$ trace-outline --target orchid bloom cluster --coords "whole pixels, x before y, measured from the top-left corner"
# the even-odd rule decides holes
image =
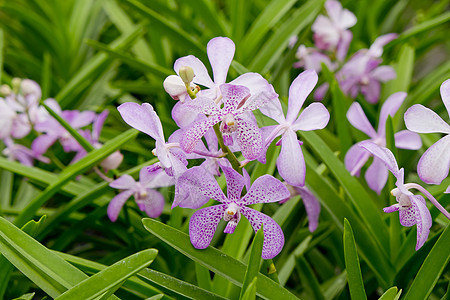
[[[50,163],[50,158],[43,156],[56,141],[60,142],[65,152],[76,152],[73,162],[86,155],[86,151],[82,147],[58,121],[49,114],[45,107],[40,104],[41,94],[40,86],[34,80],[14,78],[12,82],[12,87],[5,85],[1,85],[0,92],[6,98],[0,98],[0,139],[5,143],[5,148],[2,153],[12,160],[17,160],[26,166],[33,166],[35,159],[45,163]],[[70,110],[62,111],[57,101],[50,98],[43,101],[47,106],[59,115],[96,147],[100,147],[99,138],[103,124],[108,114],[108,110],[98,115],[92,111],[84,111]],[[101,164],[106,170],[118,168],[123,158],[118,151],[104,160]],[[13,139],[20,140],[30,135],[34,138],[29,149]],[[92,124],[92,132],[84,128]]]
[[[352,38],[352,33],[347,29],[356,24],[356,16],[346,9],[342,9],[340,2],[333,0],[328,0],[325,5],[328,17],[319,14],[312,27],[314,34],[315,48],[300,45],[295,56],[300,60],[293,67],[308,69],[312,69],[317,72],[321,72],[321,64],[323,63],[332,71],[336,71],[336,78],[343,92],[348,96],[355,98],[360,92],[369,103],[377,103],[379,100],[381,87],[379,82],[385,82],[396,78],[396,74],[393,68],[389,66],[379,66],[382,62],[381,56],[385,45],[397,37],[397,34],[388,34],[378,37],[369,49],[362,49],[353,54],[346,62],[345,60]],[[322,100],[328,89],[328,83],[323,83],[316,91],[314,96],[316,100]]]
[[[140,182],[135,182],[130,176],[125,175],[111,183],[111,187],[123,190],[109,205],[108,214],[111,220],[115,221],[126,199],[133,195],[140,208],[150,216],[158,216],[162,210],[161,198],[154,190],[164,185],[175,184],[175,197],[172,207],[180,206],[195,209],[202,207],[211,198],[223,203],[196,211],[190,221],[190,235],[193,246],[200,249],[208,246],[221,219],[227,222],[224,233],[233,233],[242,215],[248,219],[256,232],[263,225],[264,237],[263,258],[272,258],[280,252],[284,243],[283,231],[276,222],[262,213],[246,206],[252,204],[285,201],[291,197],[288,186],[303,193],[311,231],[317,228],[320,205],[314,195],[304,186],[306,169],[301,147],[302,142],[298,140],[297,131],[322,129],[327,125],[330,115],[322,103],[313,103],[300,112],[304,102],[317,83],[318,77],[314,71],[309,70],[299,75],[291,84],[286,117],[274,88],[258,73],[246,73],[226,84],[227,73],[234,55],[235,45],[229,38],[216,37],[207,44],[207,53],[213,72],[212,80],[205,66],[198,58],[191,55],[180,58],[174,64],[176,75],[169,76],[164,83],[164,88],[173,99],[178,100],[171,115],[180,128],[166,139],[160,119],[150,104],[124,103],[117,108],[127,124],[145,133],[155,140],[154,153],[160,161],[147,168],[148,175],[141,169]],[[251,161],[259,160],[265,164],[265,155],[268,147],[279,135],[281,139],[276,143],[282,147],[277,163],[278,172],[286,184],[268,174],[258,178],[250,186],[250,178],[244,167]],[[259,128],[253,113],[257,109],[279,123],[279,125]],[[221,176],[220,169],[225,174],[228,190],[226,197],[223,193],[214,176]],[[190,159],[205,159],[201,166],[187,167]],[[166,176],[166,181],[152,179],[162,175]],[[239,151],[244,158],[239,161],[236,156]],[[247,193],[241,196],[245,186]]]

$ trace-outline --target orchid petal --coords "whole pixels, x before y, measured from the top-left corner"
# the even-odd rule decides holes
[[[376,68],[370,73],[372,77],[378,81],[382,82],[386,82],[395,79],[397,76],[395,70],[390,66],[380,66]]]
[[[218,224],[224,215],[227,205],[222,204],[204,208],[199,210],[193,214],[190,220],[189,225],[189,232],[190,240],[193,246],[198,249],[203,249],[208,247],[213,237],[216,230]]]
[[[243,74],[238,77],[229,83],[235,85],[239,85],[247,87],[250,91],[250,94],[253,95],[259,92],[265,92],[275,98],[279,97],[275,92],[273,86],[263,77],[257,73],[248,72],[248,73]]]
[[[122,117],[127,124],[136,129],[149,135],[154,139],[158,141],[164,142],[164,136],[161,122],[157,114],[149,103],[144,103],[141,105],[131,102],[126,103],[122,104],[117,108]]]
[[[345,58],[347,54],[349,47],[350,44],[352,40],[353,36],[352,32],[348,30],[346,30],[342,32],[340,41],[339,42],[337,46],[336,52],[336,56],[339,61],[343,61]]]
[[[405,112],[404,116],[405,124],[408,130],[419,133],[431,133],[438,132],[450,134],[450,127],[440,116],[430,109],[418,104],[412,106]]]
[[[377,134],[367,118],[361,106],[358,102],[354,102],[350,107],[346,115],[349,122],[356,128],[365,133],[370,137],[372,138],[376,138]]]
[[[416,251],[420,249],[423,246],[427,239],[430,231],[430,228],[432,224],[432,220],[430,212],[427,207],[425,200],[422,196],[418,195],[410,196],[412,205],[414,206],[415,216],[415,221],[417,228],[417,236]]]
[[[221,166],[222,169],[225,175],[226,180],[227,184],[227,196],[230,202],[237,202],[241,197],[242,190],[245,184],[245,180],[243,176],[241,175],[231,167]]]
[[[271,118],[280,124],[285,123],[286,121],[282,107],[279,99],[274,99],[273,101],[269,101],[267,104],[260,108],[261,113],[262,113],[270,118]]]
[[[439,184],[448,176],[450,164],[450,135],[446,135],[430,147],[422,156],[419,161],[417,166],[417,170],[418,174],[422,181],[429,184]]]
[[[235,117],[237,124],[237,141],[241,149],[242,155],[247,159],[252,160],[257,159],[263,149],[263,145],[262,136],[260,131],[257,125],[254,121],[249,118],[244,119],[242,114],[241,117]]]
[[[176,123],[178,127],[182,128],[186,128],[190,126],[196,121],[199,114],[198,113],[191,110],[187,109],[185,103],[181,102],[177,102],[174,106],[171,113],[172,117],[172,118]]]
[[[243,105],[236,110],[236,113],[239,114],[249,111],[252,111],[260,108],[264,106],[268,103],[273,101],[276,96],[269,94],[265,92],[259,92],[256,94],[252,95],[248,98],[245,101]]]
[[[358,176],[360,175],[360,171],[363,165],[366,163],[370,156],[370,153],[360,146],[360,143],[356,143],[358,144],[353,145],[347,152],[344,159],[345,165],[347,170],[354,176]]]
[[[68,120],[69,124],[74,128],[76,129],[81,128],[88,125],[92,123],[96,116],[95,112],[91,111],[86,111],[80,112],[76,111],[72,111],[72,112],[76,112],[70,120]]]
[[[92,130],[92,137],[94,141],[99,141],[100,134],[104,123],[109,113],[109,111],[108,110],[104,110],[103,112],[99,114],[95,120],[94,119]]]
[[[229,201],[223,192],[212,174],[208,172],[200,166],[196,166],[188,170],[178,178],[177,182],[178,192],[185,192],[182,190],[188,191],[192,195],[202,195],[223,203],[228,203]],[[179,199],[177,191],[176,190],[174,203],[175,202],[182,207],[197,208],[201,207],[204,203],[199,203],[195,197],[191,197],[187,199]]]
[[[449,115],[450,117],[450,79],[448,79],[442,83],[440,87],[440,92],[442,100],[446,108]]]
[[[399,179],[399,169],[395,158],[392,152],[388,149],[384,147],[382,147],[370,141],[363,141],[359,143],[359,145],[368,151],[373,155],[381,160],[397,179]]]
[[[377,80],[371,79],[370,79],[368,84],[366,85],[362,85],[361,88],[361,92],[365,97],[368,102],[373,104],[378,102],[380,95],[381,86],[379,82]]]
[[[223,98],[221,99],[224,103],[224,107],[223,109],[227,112],[234,112],[242,102],[246,100],[246,98],[250,96],[250,92],[248,88],[243,86],[227,84],[223,84],[219,87]]]
[[[136,185],[134,178],[127,174],[125,174],[110,183],[109,184],[110,187],[117,189],[131,189],[135,187]]]
[[[218,115],[214,116],[209,116],[206,120],[197,122],[190,128],[186,130],[180,142],[180,146],[185,152],[190,153],[193,151],[196,145],[207,131],[216,124],[221,121],[222,117],[223,116]]]
[[[256,232],[263,226],[264,239],[262,251],[262,259],[271,259],[276,256],[280,253],[283,247],[284,243],[284,236],[283,232],[281,228],[273,219],[266,215],[260,212],[250,208],[246,207],[241,207],[241,213],[248,219],[254,230]]]
[[[384,162],[380,159],[376,157],[375,157],[373,162],[369,167],[366,172],[365,175],[366,183],[367,181],[369,187],[373,190],[379,195],[380,195],[381,191],[386,184],[388,177],[388,170]]]
[[[207,52],[210,63],[213,70],[214,80],[214,84],[219,85],[225,83],[229,67],[233,59],[235,51],[235,46],[234,42],[230,39],[226,37],[217,37],[210,40],[207,45]]]
[[[310,232],[314,232],[317,229],[319,216],[321,208],[318,200],[307,187],[294,187],[294,188],[300,195],[304,204],[306,212],[308,217],[309,229]]]
[[[401,226],[410,227],[416,224],[415,209],[414,205],[412,205],[406,209],[400,209],[399,212],[399,218]]]
[[[36,138],[34,140],[31,147],[34,153],[38,155],[42,155],[43,154],[47,151],[49,147],[55,143],[58,137],[54,135],[45,134],[41,134],[43,135],[40,135]]]
[[[327,93],[329,88],[329,84],[326,82],[325,82],[317,88],[314,94],[314,100],[318,101],[322,101]]]
[[[395,146],[400,149],[402,149],[417,150],[421,148],[422,144],[420,136],[416,133],[407,130],[403,130],[398,132],[394,135],[395,141]]]
[[[116,221],[121,210],[126,201],[129,199],[134,192],[131,190],[125,190],[114,197],[110,202],[107,209],[107,214],[109,218],[112,222]]]
[[[182,67],[191,67],[194,71],[195,76],[194,77],[193,82],[204,86],[212,89],[215,85],[211,79],[205,66],[198,58],[192,55],[187,55],[189,56],[182,57],[176,60],[174,64],[174,68],[175,72],[179,75],[179,69]]]
[[[369,50],[370,55],[374,57],[381,57],[381,56],[383,52],[383,47],[390,42],[398,37],[398,35],[394,33],[389,33],[391,34],[386,34],[381,36],[377,38],[371,46]]]
[[[306,70],[297,76],[297,77],[292,83],[289,89],[289,94],[288,109],[286,119],[288,122],[292,123],[296,120],[300,110],[307,97],[311,92],[314,88],[317,83],[318,79],[317,73],[313,70]]]
[[[148,195],[143,199],[136,200],[136,202],[140,209],[145,212],[148,216],[152,218],[156,218],[160,216],[162,213],[164,206],[164,198],[160,192],[150,189],[146,189],[146,191]]]
[[[289,129],[283,134],[282,138],[281,151],[279,156],[277,159],[277,168],[279,173],[284,180],[289,184],[293,186],[304,186],[305,180],[306,167],[302,151],[296,135],[294,131]]]
[[[390,96],[386,100],[383,104],[381,109],[378,128],[378,134],[385,137],[386,123],[388,116],[394,117],[394,116],[402,104],[407,95],[405,92],[397,92],[399,93],[395,93]]]
[[[290,196],[290,193],[286,186],[280,181],[272,176],[266,174],[256,179],[248,191],[246,195],[242,198],[240,202],[244,203],[245,205],[249,205],[257,203],[264,203],[277,202],[287,198]]]
[[[301,130],[302,131],[308,131],[322,129],[327,125],[330,118],[330,115],[328,111],[322,103],[313,103],[304,109],[298,118],[293,124],[291,128],[295,131]]]
[[[186,101],[184,107],[189,110],[200,114],[210,115],[214,115],[222,113],[221,112],[221,110],[217,104],[211,98],[200,96],[198,96],[198,97],[192,100]]]

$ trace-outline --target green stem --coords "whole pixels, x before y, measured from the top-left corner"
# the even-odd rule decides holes
[[[224,143],[222,134],[220,130],[219,124],[215,124],[213,127],[215,132],[218,139],[219,146],[221,147],[223,153],[224,153],[234,169],[242,175],[243,175],[242,169],[239,161],[234,154]]]

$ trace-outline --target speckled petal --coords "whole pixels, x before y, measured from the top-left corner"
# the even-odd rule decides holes
[[[311,92],[314,88],[317,83],[318,79],[317,73],[313,70],[307,70],[298,75],[298,76],[292,83],[289,89],[288,112],[287,110],[286,120],[292,123],[296,120],[300,110],[303,104],[307,97]]]
[[[419,250],[423,246],[427,239],[430,231],[430,228],[432,224],[432,220],[430,212],[427,207],[425,200],[422,196],[418,195],[410,196],[411,202],[414,206],[417,230],[417,239],[416,250]]]
[[[117,108],[122,117],[126,123],[132,127],[149,135],[154,139],[159,141],[164,142],[164,137],[161,122],[158,116],[151,105],[147,103],[144,103],[141,105],[131,102],[126,103],[122,104]]]
[[[164,198],[160,192],[151,189],[147,189],[147,197],[143,199],[136,200],[136,202],[139,208],[146,213],[149,217],[154,218],[156,218],[160,216],[163,210],[164,206]]]
[[[259,92],[265,92],[277,98],[279,96],[275,92],[273,86],[263,77],[259,74],[250,72],[241,75],[229,83],[233,85],[239,85],[247,87],[250,91],[250,94],[253,95]]]
[[[367,182],[369,187],[373,190],[379,195],[380,195],[381,191],[385,185],[387,181],[388,177],[388,170],[386,166],[383,161],[376,157],[375,156],[373,163],[370,165],[365,174],[365,178]]]
[[[215,103],[213,99],[207,97],[201,96],[199,96],[196,98],[185,102],[185,107],[186,109],[194,112],[203,114],[208,115],[212,115],[219,114],[221,111],[220,107]]]
[[[136,184],[135,180],[130,175],[126,174],[125,174],[110,183],[109,186],[116,189],[129,189],[133,188]]]
[[[234,42],[230,39],[226,37],[215,37],[208,42],[207,47],[207,52],[210,63],[213,70],[214,78],[214,84],[219,85],[225,83],[229,67],[233,59],[235,51],[235,46]]]
[[[410,227],[416,224],[415,209],[416,208],[412,205],[407,209],[403,210],[399,210],[399,214],[400,224],[407,227]]]
[[[277,159],[277,167],[278,171],[283,179],[289,184],[293,186],[304,186],[306,169],[305,163],[301,148],[296,134],[292,130],[288,129],[283,135],[282,138],[281,151],[279,156]]]
[[[250,222],[255,232],[257,232],[260,228],[263,223],[264,239],[262,253],[262,259],[271,259],[276,256],[280,253],[284,245],[284,236],[283,232],[281,228],[273,219],[266,215],[260,212],[250,208],[246,207],[242,207],[241,212]]]
[[[421,148],[422,144],[420,136],[416,133],[407,130],[403,130],[398,132],[394,135],[395,141],[395,146],[400,149],[402,149],[417,150]]]
[[[121,210],[123,206],[128,199],[134,192],[131,190],[125,190],[114,197],[110,202],[107,209],[107,214],[109,218],[112,222],[116,221]]]
[[[307,107],[303,110],[299,117],[292,126],[291,128],[295,131],[299,130],[304,131],[308,131],[322,129],[327,125],[330,118],[330,115],[328,111],[322,103],[312,103]]]
[[[259,92],[257,93],[252,95],[247,99],[245,101],[243,105],[236,110],[236,113],[240,114],[247,111],[252,111],[260,108],[272,101],[276,98],[276,93],[275,96],[266,92]]]
[[[430,147],[422,156],[419,161],[417,167],[418,174],[422,181],[429,184],[440,184],[448,175],[450,164],[450,135],[446,135],[437,142]]]
[[[438,132],[450,134],[450,127],[440,116],[430,109],[418,104],[412,106],[405,112],[404,116],[405,124],[408,130],[419,133],[431,133]]]
[[[277,202],[287,198],[290,196],[290,193],[286,186],[279,180],[270,175],[266,174],[256,179],[248,191],[246,195],[242,198],[240,202],[244,203],[245,205],[249,205],[257,203],[264,203]]]
[[[193,151],[196,145],[207,131],[216,124],[221,121],[222,117],[221,115],[215,115],[217,116],[212,116],[203,121],[196,122],[192,127],[186,130],[180,142],[180,146],[185,152],[190,153]]]
[[[201,207],[204,203],[199,202],[195,195],[202,195],[223,203],[227,203],[229,202],[212,174],[200,166],[196,166],[188,170],[177,179],[177,190],[175,194],[175,202],[182,207],[197,208]],[[182,195],[186,192],[193,196],[186,199],[180,199],[179,194]]]
[[[247,159],[252,160],[257,159],[263,149],[263,145],[262,136],[260,131],[256,123],[249,118],[245,119],[241,117],[235,117],[237,124],[237,141],[241,149],[242,155]]]
[[[386,121],[388,117],[389,116],[394,117],[395,114],[402,104],[407,95],[405,92],[397,92],[399,93],[395,93],[388,97],[388,99],[383,103],[380,114],[378,129],[378,134],[384,136],[385,136],[385,131]]]
[[[211,79],[205,66],[198,58],[192,55],[187,55],[189,56],[182,57],[176,60],[174,64],[174,68],[175,72],[179,75],[179,69],[184,66],[191,67],[194,71],[195,76],[194,77],[193,82],[204,86],[210,88],[214,87],[214,83]]]
[[[241,197],[242,190],[245,184],[245,178],[232,168],[227,166],[221,166],[222,169],[226,179],[227,185],[227,196],[230,202],[238,202]]]
[[[250,92],[248,88],[243,86],[227,84],[223,84],[220,86],[220,90],[223,98],[222,100],[224,103],[224,107],[223,109],[227,112],[234,112],[241,103],[246,97],[250,96]]]
[[[223,217],[224,213],[226,209],[227,205],[221,204],[223,205],[217,205],[201,209],[194,213],[190,220],[189,225],[189,233],[191,242],[194,247],[198,249],[203,249],[208,247],[213,237],[216,230],[218,224]]]
[[[398,165],[394,156],[390,150],[384,147],[381,147],[374,143],[370,141],[364,141],[359,143],[360,146],[367,150],[373,155],[381,160],[393,174],[398,180],[399,177],[399,170]]]
[[[377,137],[377,133],[375,131],[373,127],[367,118],[361,106],[358,102],[354,102],[350,107],[346,115],[349,122],[356,128],[361,131],[365,133],[370,137],[372,138],[376,138]]]

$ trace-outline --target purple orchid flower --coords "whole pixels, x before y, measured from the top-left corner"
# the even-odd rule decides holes
[[[16,160],[25,165],[30,167],[34,165],[33,162],[34,159],[38,160],[44,163],[50,163],[50,159],[41,155],[36,154],[30,149],[24,146],[19,144],[15,144],[11,138],[8,137],[2,140],[5,143],[6,147],[2,152],[9,159],[14,161]]]
[[[424,198],[419,195],[415,195],[408,190],[412,188],[416,189],[423,193],[445,216],[450,219],[450,215],[430,193],[420,185],[413,183],[404,184],[404,168],[399,169],[395,158],[391,151],[385,147],[381,147],[370,141],[365,141],[360,143],[360,146],[364,148],[368,151],[375,157],[382,161],[397,179],[396,184],[397,188],[392,190],[391,194],[396,197],[397,204],[384,208],[384,212],[390,213],[395,211],[399,211],[400,224],[407,227],[417,225],[417,237],[416,250],[420,249],[427,239],[432,223],[432,219]]]
[[[321,63],[325,63],[329,70],[333,71],[337,69],[337,64],[332,62],[330,58],[326,55],[322,53],[318,50],[314,48],[308,48],[303,45],[300,45],[296,53],[296,57],[300,61],[294,64],[294,68],[303,68],[306,70],[313,70],[319,73],[322,68]]]
[[[289,197],[289,192],[285,185],[270,175],[265,175],[258,178],[248,190],[247,194],[241,197],[241,192],[247,180],[232,168],[224,167],[222,168],[226,177],[227,183],[227,193],[228,197],[223,193],[214,177],[208,172],[201,167],[193,167],[179,177],[178,184],[184,189],[191,190],[208,198],[212,198],[222,203],[222,204],[204,208],[199,210],[194,213],[190,220],[189,229],[189,233],[192,245],[198,249],[203,249],[209,246],[219,222],[223,218],[227,223],[224,233],[233,233],[240,219],[242,214],[249,220],[255,232],[259,230],[263,223],[264,239],[262,253],[263,259],[270,259],[279,254],[283,247],[284,243],[284,236],[281,227],[270,217],[262,213],[245,206],[257,203],[263,203],[276,202]],[[187,198],[188,203],[183,203],[185,207],[197,208],[205,203],[199,202],[194,198]]]
[[[405,92],[399,92],[392,95],[386,100],[381,109],[378,127],[378,132],[374,129],[367,118],[358,102],[354,102],[350,107],[347,113],[347,118],[354,127],[367,134],[370,138],[369,140],[382,147],[386,147],[386,121],[389,116],[393,117],[402,104],[407,95]],[[370,188],[380,194],[387,181],[388,175],[388,171],[383,162],[375,157],[373,162],[366,172],[365,177]],[[371,154],[359,146],[361,142],[352,146],[345,155],[345,164],[348,171],[354,176],[359,176],[360,171],[371,155]],[[407,130],[403,130],[395,134],[395,144],[396,148],[415,150],[419,149],[422,145],[420,137],[416,134]]]
[[[308,217],[309,226],[308,227],[310,232],[314,232],[318,226],[319,216],[321,208],[320,203],[313,193],[306,187],[293,186],[286,184],[286,186],[290,192],[290,197],[279,202],[284,203],[289,200],[296,195],[300,195],[305,207],[306,212]]]
[[[279,101],[271,101],[267,106],[260,108],[261,112],[279,123],[279,125],[266,128],[264,132],[270,132],[265,139],[263,153],[258,159],[265,163],[265,152],[267,148],[276,137],[282,135],[281,141],[281,152],[277,160],[277,169],[283,179],[289,184],[293,186],[304,186],[306,169],[304,158],[300,147],[302,143],[298,140],[296,132],[300,130],[306,131],[322,129],[327,125],[330,116],[328,111],[322,103],[313,103],[306,107],[298,117],[301,108],[308,95],[313,89],[317,82],[318,78],[317,73],[312,70],[307,70],[300,74],[292,83],[289,90],[288,110],[285,118]]]
[[[222,84],[220,88],[223,99],[224,106],[222,108],[209,97],[198,96],[196,99],[190,101],[185,104],[188,109],[208,116],[206,120],[200,121],[193,124],[193,126],[186,130],[180,142],[180,146],[185,152],[190,153],[193,151],[196,145],[206,132],[217,123],[221,122],[220,129],[223,135],[225,145],[233,145],[233,135],[235,134],[242,153],[244,157],[250,160],[256,159],[259,155],[262,149],[262,137],[253,115],[249,114],[252,110],[258,109],[274,98],[265,92],[260,92],[254,95],[250,95],[250,91],[247,87],[228,84]]]
[[[166,143],[161,122],[158,116],[151,105],[147,103],[140,104],[129,102],[123,104],[118,107],[118,110],[125,122],[132,127],[140,131],[145,133],[156,140],[156,148],[152,151],[159,159],[161,167],[164,168],[168,175],[175,176],[176,177],[185,172],[187,163],[184,154],[179,148],[179,143]]]
[[[45,133],[35,139],[32,144],[32,148],[34,152],[40,155],[46,152],[50,146],[54,144],[58,140],[59,140],[65,152],[78,152],[83,148],[56,119],[49,117],[43,121],[35,124],[36,131]],[[76,110],[70,110],[62,111],[56,102],[52,102],[52,109],[57,113],[72,127],[77,130],[87,126],[92,123],[96,116],[95,112],[91,111],[85,111],[81,112]]]
[[[145,212],[150,217],[155,218],[161,215],[164,205],[164,197],[154,188],[169,186],[174,184],[174,178],[169,176],[161,169],[150,172],[148,171],[148,167],[145,167],[140,170],[139,181],[137,182],[129,175],[123,175],[109,184],[110,187],[123,190],[111,200],[110,204],[108,205],[107,212],[109,219],[114,223],[117,219],[120,211],[125,203],[131,195],[134,195],[135,200],[140,210]]]
[[[355,99],[359,91],[361,92],[369,103],[377,103],[379,99],[381,87],[379,82],[386,82],[396,78],[396,74],[393,68],[389,66],[379,66],[383,60],[378,58],[382,55],[384,45],[397,38],[397,34],[389,34],[378,37],[369,49],[363,49],[357,52],[341,69],[336,75],[338,81],[343,92]]]
[[[336,55],[339,60],[343,60],[347,53],[349,45],[352,39],[352,33],[348,29],[356,24],[357,20],[354,14],[347,9],[343,9],[341,4],[339,1],[329,0],[324,4],[329,18],[319,14],[312,26],[312,30],[314,33],[314,40],[317,47],[322,50],[332,51],[336,51]]]
[[[30,132],[31,128],[27,118],[26,114],[22,113],[18,113],[13,109],[9,103],[2,98],[0,98],[0,139],[11,137],[19,139],[25,137]]]
[[[448,175],[450,164],[450,126],[437,114],[431,110],[419,104],[415,104],[405,112],[404,118],[406,126],[409,130],[419,133],[432,133],[437,132],[447,134],[431,146],[421,157],[418,164],[417,169],[419,177],[425,182],[429,184],[440,184]],[[443,102],[449,115],[450,115],[450,78],[441,84],[440,91]],[[450,187],[445,191],[450,193]]]

